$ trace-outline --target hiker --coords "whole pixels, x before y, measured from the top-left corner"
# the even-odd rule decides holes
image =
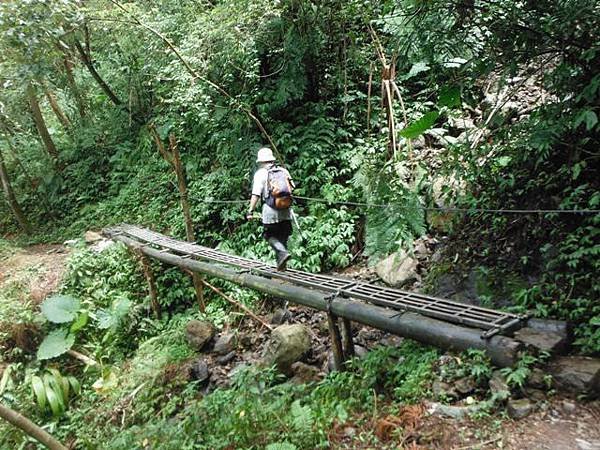
[[[262,200],[262,221],[264,228],[263,236],[274,250],[276,256],[277,270],[285,270],[290,256],[287,250],[287,243],[292,231],[292,213],[290,208],[292,201],[292,191],[294,186],[289,173],[286,169],[277,165],[272,150],[266,146],[258,150],[256,162],[259,166],[254,175],[249,209],[247,215],[248,220],[253,219],[253,212],[259,200]]]

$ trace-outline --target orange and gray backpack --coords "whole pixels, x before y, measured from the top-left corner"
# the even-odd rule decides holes
[[[280,210],[289,208],[293,201],[292,195],[293,187],[287,172],[285,169],[274,165],[268,169],[267,178],[267,188],[268,194],[266,200],[265,199],[266,204],[275,209]]]

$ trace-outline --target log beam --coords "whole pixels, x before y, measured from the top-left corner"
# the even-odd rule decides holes
[[[522,344],[516,340],[502,335],[497,335],[487,339],[481,339],[481,329],[467,328],[410,312],[403,313],[363,302],[338,297],[328,302],[327,293],[298,286],[278,280],[271,279],[245,272],[239,272],[234,269],[178,256],[143,245],[137,241],[123,235],[114,235],[114,239],[120,241],[133,248],[139,248],[142,253],[167,263],[196,272],[219,278],[277,297],[284,298],[295,303],[323,311],[328,311],[328,304],[332,313],[340,317],[440,348],[461,351],[468,349],[477,349],[485,351],[495,365],[501,367],[512,366],[516,361]]]

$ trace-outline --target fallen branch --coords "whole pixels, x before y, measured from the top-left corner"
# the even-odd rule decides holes
[[[21,430],[27,435],[32,437],[51,450],[67,450],[67,447],[64,446],[47,432],[24,416],[0,403],[0,417]]]
[[[274,329],[270,325],[255,314],[251,310],[241,303],[234,300],[228,296],[219,289],[207,282],[207,281],[203,280],[203,284],[218,294],[227,301],[243,311],[256,321],[271,331]]]
[[[85,355],[74,350],[68,350],[67,353],[71,356],[85,363],[86,365],[91,366],[97,366],[99,363],[95,360],[92,358]]]

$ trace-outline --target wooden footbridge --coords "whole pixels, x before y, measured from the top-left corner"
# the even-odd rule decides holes
[[[294,270],[278,271],[271,265],[219,251],[196,244],[182,241],[133,225],[121,225],[103,231],[106,236],[121,242],[145,255],[190,271],[220,278],[300,304],[328,312],[335,353],[343,354],[339,340],[338,318],[342,319],[342,329],[347,353],[351,353],[351,342],[350,321],[355,321],[432,345],[460,350],[475,348],[485,350],[496,365],[503,366],[512,365],[522,344],[508,336],[528,323],[527,317],[472,305],[343,278]]]

